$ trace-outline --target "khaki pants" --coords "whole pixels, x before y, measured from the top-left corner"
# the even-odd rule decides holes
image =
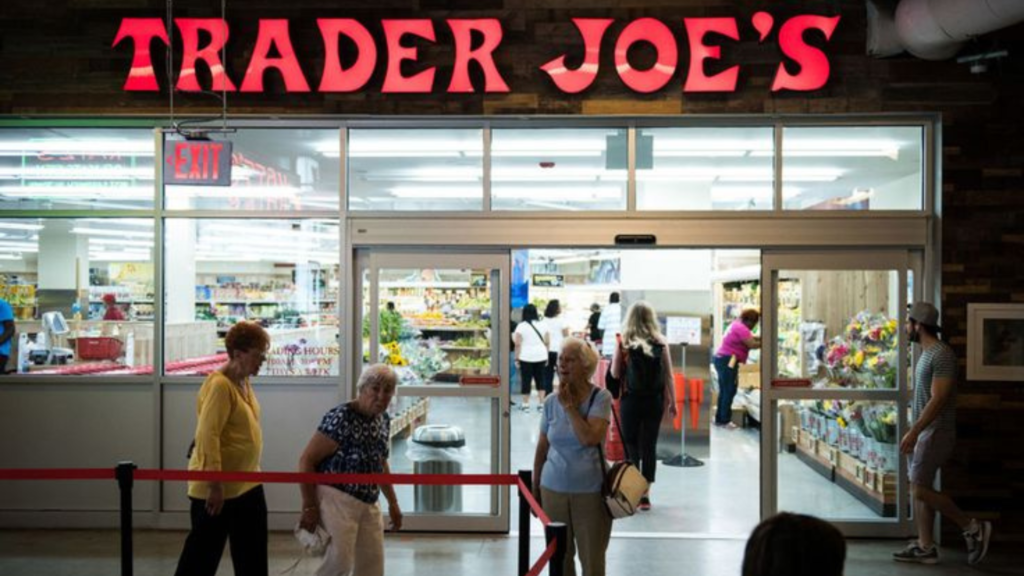
[[[554,492],[542,487],[542,507],[552,521],[566,523],[568,537],[563,575],[568,576],[576,576],[574,557],[578,548],[584,576],[605,576],[605,557],[611,534],[612,519],[607,511],[600,493],[589,493],[577,494]]]
[[[384,570],[383,522],[379,504],[367,504],[331,486],[321,485],[318,489],[320,504],[321,523],[331,537],[323,562],[316,572],[316,576],[383,576]]]

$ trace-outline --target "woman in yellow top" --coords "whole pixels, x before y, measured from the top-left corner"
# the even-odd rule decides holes
[[[248,472],[259,471],[262,448],[262,432],[260,426],[260,408],[249,379],[259,372],[270,343],[268,333],[256,323],[243,321],[232,326],[225,339],[229,361],[206,378],[198,394],[197,405],[198,418],[194,447],[190,456],[188,470]],[[258,483],[228,482],[189,482],[188,495],[191,502],[191,528],[177,565],[176,576],[213,576],[216,572],[226,543],[230,538],[232,562],[236,576],[267,576],[267,507],[262,485]]]

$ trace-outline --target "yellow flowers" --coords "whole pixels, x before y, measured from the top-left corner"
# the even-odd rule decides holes
[[[857,368],[861,368],[863,365],[865,359],[865,355],[863,350],[858,350],[854,356],[853,363]]]
[[[383,345],[386,352],[387,352],[387,356],[385,360],[385,364],[396,366],[407,366],[408,362],[402,355],[398,342],[392,341]]]
[[[837,422],[841,428],[845,429],[848,425],[847,421],[841,415],[838,419],[837,417]]]

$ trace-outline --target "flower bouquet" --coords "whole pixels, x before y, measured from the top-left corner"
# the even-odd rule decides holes
[[[850,321],[841,335],[833,338],[825,351],[825,365],[828,376],[827,387],[845,387],[878,389],[895,388],[897,356],[897,335],[898,325],[895,319],[888,319],[885,315],[861,312]]]
[[[440,347],[440,343],[436,338],[426,340],[405,340],[400,343],[401,350],[408,359],[408,365],[411,371],[420,382],[429,382],[439,373],[448,370],[450,366],[445,353]]]

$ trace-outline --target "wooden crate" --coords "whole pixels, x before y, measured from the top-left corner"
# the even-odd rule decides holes
[[[858,475],[858,467],[862,467],[863,463],[857,458],[845,452],[840,452],[838,455],[838,461],[835,465],[855,478],[859,479],[862,477]]]
[[[816,454],[817,439],[812,436],[810,432],[805,429],[800,429],[799,432],[798,446],[806,452],[813,455]]]

